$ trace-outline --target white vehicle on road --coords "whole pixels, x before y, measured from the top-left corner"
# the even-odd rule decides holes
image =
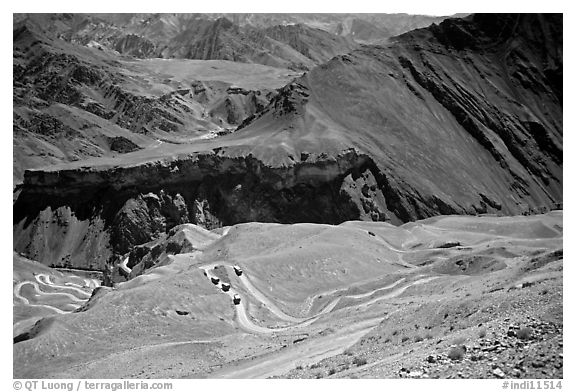
[[[233,267],[235,272],[237,276],[241,276],[243,272],[243,270],[239,267],[241,266],[236,265],[234,266]]]
[[[236,305],[240,304],[241,299],[239,295],[238,294],[234,294],[233,299],[234,304]]]

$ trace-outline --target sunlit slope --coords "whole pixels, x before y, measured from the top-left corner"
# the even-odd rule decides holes
[[[238,225],[213,233],[191,225],[181,225],[169,240],[196,243],[191,253],[161,254],[157,263],[131,279],[112,288],[100,288],[88,302],[74,313],[38,314],[34,322],[15,328],[14,377],[135,377],[141,375],[156,377],[258,377],[282,374],[297,366],[295,359],[309,364],[341,353],[375,327],[402,314],[402,324],[393,327],[408,330],[416,323],[430,326],[432,333],[453,334],[437,306],[457,307],[463,301],[481,300],[487,306],[497,297],[499,302],[518,294],[518,287],[534,287],[534,296],[541,288],[540,283],[561,277],[563,246],[563,213],[555,212],[527,217],[465,216],[443,216],[395,227],[383,222],[346,222],[340,225],[298,224],[291,225],[252,223]],[[25,279],[31,272],[26,266],[17,269],[19,279]],[[468,326],[464,317],[454,333]],[[241,300],[234,305],[233,298],[237,293]],[[125,364],[119,369],[118,360]]]
[[[204,343],[232,332],[233,305],[213,291],[211,285],[197,268],[190,269],[190,256],[165,267],[161,267],[128,283],[119,285],[117,289],[105,288],[90,301],[85,311],[61,315],[54,319],[46,319],[35,327],[36,331],[15,346],[15,376],[24,377],[34,374],[46,376],[53,373],[55,369],[64,370],[70,362],[83,363],[87,351],[93,359],[125,351],[132,355],[138,355],[137,346],[179,347],[175,342],[194,350],[198,343],[201,350]],[[96,375],[100,377],[107,377],[115,371],[109,367]],[[49,366],[36,367],[34,363],[50,362]],[[94,377],[94,373],[81,373],[81,377]],[[54,358],[53,353],[59,354]]]
[[[231,155],[253,155],[270,164],[285,165],[311,155],[313,159],[322,154],[334,155],[346,148],[355,148],[373,158],[378,167],[398,191],[399,202],[389,208],[398,216],[419,216],[429,209],[438,209],[444,213],[466,210],[483,203],[506,212],[520,212],[534,206],[551,206],[562,199],[562,92],[555,79],[562,71],[561,55],[557,46],[560,38],[556,16],[533,17],[524,15],[507,17],[479,15],[467,20],[449,20],[433,28],[417,30],[398,37],[392,45],[367,47],[336,58],[316,68],[286,88],[264,113],[242,129],[218,142]],[[452,37],[447,33],[457,28],[474,35],[470,44],[461,44],[459,36]],[[547,31],[542,37],[534,34],[535,25]],[[497,21],[501,22],[501,37],[496,37],[498,30]]]
[[[526,255],[530,255],[542,248],[562,249],[562,212],[553,212],[548,214],[529,217],[475,217],[449,216],[409,223],[399,227],[379,222],[346,222],[337,226],[309,224],[282,225],[252,223],[233,226],[221,239],[209,246],[201,257],[203,261],[228,265],[238,264],[247,270],[251,278],[263,293],[281,303],[286,310],[295,314],[306,314],[309,310],[309,301],[319,295],[345,290],[376,279],[394,275],[400,277],[406,274],[426,273],[469,274],[486,273],[507,267],[505,260]],[[423,266],[429,266],[422,270],[417,269]]]
[[[262,290],[275,299],[285,302],[292,307],[300,305],[308,297],[321,292],[342,288],[354,283],[379,275],[391,273],[408,268],[397,262],[396,254],[372,239],[368,232],[363,230],[351,230],[340,226],[318,225],[311,224],[277,225],[251,223],[234,226],[221,240],[215,242],[203,255],[203,260],[224,261],[230,263],[239,263],[249,271],[251,277],[257,281]]]

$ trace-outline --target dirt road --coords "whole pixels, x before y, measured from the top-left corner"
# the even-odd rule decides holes
[[[301,328],[310,325],[323,315],[327,314],[333,310],[342,298],[348,298],[359,299],[368,297],[379,291],[386,290],[395,287],[406,279],[403,278],[387,286],[372,291],[367,293],[354,295],[344,295],[337,298],[332,301],[321,311],[317,314],[313,316],[305,318],[297,318],[286,314],[275,304],[255,287],[245,273],[238,277],[240,281],[245,287],[246,290],[278,317],[286,321],[295,323],[289,326],[277,328],[272,328],[260,326],[252,322],[249,316],[246,306],[246,298],[243,298],[239,304],[235,305],[236,313],[236,319],[241,327],[249,332],[264,334],[268,334],[286,331],[295,328]],[[379,296],[361,304],[360,307],[366,307],[381,300],[393,298],[401,294],[412,286],[426,283],[438,277],[426,277],[407,284],[386,294]],[[212,263],[212,264],[201,266],[208,280],[216,277],[212,272],[215,266],[222,263]],[[233,300],[234,296],[239,294],[234,288],[230,288],[227,292],[221,291]],[[232,269],[231,265],[227,265],[226,268]],[[217,285],[220,289],[221,282]]]
[[[31,303],[29,299],[25,297],[21,294],[22,287],[26,285],[31,285],[34,289],[37,297],[59,297],[67,297],[72,303],[68,303],[67,305],[73,308],[78,308],[91,297],[91,293],[87,291],[73,286],[78,286],[78,285],[71,283],[64,286],[53,283],[51,276],[47,274],[39,274],[34,276],[37,282],[31,281],[23,281],[14,286],[13,292],[15,297],[21,301],[24,305],[48,309],[59,314],[65,314],[71,312],[63,310],[51,305],[38,303]],[[41,285],[53,288],[67,290],[63,292],[49,292],[43,291],[40,287]],[[94,279],[85,279],[87,284],[94,284]],[[71,290],[80,294],[80,297],[69,292]]]
[[[36,274],[35,278],[38,282],[38,283],[49,286],[54,288],[58,288],[66,290],[73,290],[79,293],[88,298],[91,296],[91,293],[86,290],[81,289],[70,285],[66,285],[66,286],[55,284],[52,280],[51,276],[46,274]],[[94,279],[84,279],[87,285],[94,284]]]
[[[384,318],[371,319],[349,326],[340,329],[333,334],[322,337],[316,337],[312,340],[301,342],[283,350],[260,357],[252,361],[245,361],[239,365],[233,365],[220,370],[210,375],[213,378],[265,378],[284,374],[299,365],[303,366],[315,363],[321,360],[341,353],[354,344],[363,336],[380,323]]]
[[[35,285],[36,289],[38,285],[34,282],[28,281],[24,281],[26,282],[21,282],[16,285],[13,290],[14,296],[23,302],[24,305],[35,307],[42,307],[56,312],[57,313],[62,314],[69,313],[57,308],[49,305],[41,304],[36,304],[30,303],[30,301],[26,298],[20,294],[20,291],[21,287],[27,284]]]

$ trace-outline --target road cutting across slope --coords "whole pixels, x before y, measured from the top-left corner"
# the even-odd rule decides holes
[[[327,336],[317,337],[279,351],[258,358],[253,361],[246,361],[239,365],[226,367],[210,376],[214,378],[265,378],[282,375],[299,366],[305,366],[313,364],[325,359],[342,353],[396,311],[384,317],[372,318],[339,329],[334,333]],[[357,307],[360,308],[368,306],[376,302],[398,296],[414,285],[424,284],[439,277],[426,277],[409,283],[391,292],[373,299]],[[341,298],[365,298],[381,290],[394,288],[406,279],[403,278],[387,286],[364,294],[337,297],[326,308],[333,309]],[[324,311],[314,317],[314,322],[321,314],[328,313]]]
[[[87,362],[82,362],[69,367],[69,370],[74,370],[80,368],[84,368],[83,372],[74,375],[83,378],[87,378],[89,373],[93,378],[94,369],[100,369],[98,371],[110,363],[123,363],[132,354],[137,353],[141,355],[146,355],[146,351],[152,351],[154,350],[180,346],[202,344],[213,344],[219,342],[216,340],[185,340],[183,341],[166,342],[150,344],[145,344],[140,346],[124,349],[120,351],[104,355]],[[102,378],[106,376],[98,376]]]
[[[40,307],[48,309],[56,312],[57,313],[62,314],[69,313],[60,309],[49,305],[41,304],[36,304],[30,303],[30,301],[25,297],[20,294],[21,287],[26,284],[35,284],[35,282],[27,281],[23,282],[21,282],[16,285],[13,290],[13,292],[16,298],[20,299],[23,303],[25,305],[35,307]]]
[[[284,374],[297,366],[304,366],[318,362],[326,358],[343,353],[349,347],[353,345],[363,336],[383,321],[386,317],[380,317],[367,320],[338,329],[335,333],[302,342],[277,352],[262,356],[252,361],[246,361],[240,365],[227,367],[210,375],[214,378],[265,378]]]
[[[235,305],[237,321],[242,328],[250,332],[265,334],[285,331],[296,328],[301,328],[309,325],[316,321],[321,316],[326,314],[334,309],[342,298],[351,298],[355,299],[368,297],[379,291],[389,289],[395,287],[406,279],[403,278],[392,284],[375,290],[367,294],[347,295],[341,296],[333,300],[321,311],[317,314],[313,316],[305,318],[297,318],[287,315],[255,287],[243,273],[239,278],[246,288],[254,297],[265,305],[272,313],[286,321],[291,321],[295,323],[284,327],[272,328],[260,326],[252,322],[246,308],[246,301],[242,301]],[[389,293],[374,298],[367,302],[360,305],[360,307],[365,307],[382,300],[392,298],[401,294],[412,286],[426,283],[438,277],[426,277],[407,284]],[[216,265],[220,265],[222,263],[213,263],[199,267],[204,270],[206,276],[210,281],[217,277],[211,272]],[[228,291],[222,291],[232,299],[239,293],[231,287]]]
[[[272,328],[264,327],[254,324],[250,319],[246,307],[246,301],[241,301],[240,303],[235,305],[236,313],[236,318],[240,326],[246,331],[255,333],[260,334],[269,334],[284,331],[288,329],[296,326],[296,325],[288,327]],[[235,295],[240,295],[237,291],[232,288],[225,292],[222,292],[226,294],[233,300]],[[208,279],[211,281],[212,279],[217,277],[211,273],[212,269],[206,268],[204,270]],[[301,324],[300,327],[305,326]]]
[[[54,288],[58,288],[66,290],[73,290],[79,292],[85,296],[90,297],[91,293],[73,286],[69,285],[64,286],[56,284],[52,281],[51,276],[47,274],[40,273],[35,276],[36,280],[43,285],[47,285]],[[94,284],[93,279],[84,279],[87,281],[87,285]]]
[[[369,292],[355,295],[346,295],[346,297],[355,299],[359,299],[368,297],[379,291],[390,289],[396,286],[402,282],[405,281],[405,278],[402,278],[397,281],[387,286],[379,288]]]
[[[84,303],[88,298],[83,299],[76,296],[72,294],[64,292],[46,292],[42,290],[36,282],[28,281],[24,281],[26,282],[22,282],[22,288],[23,284],[29,284],[33,286],[38,295],[43,296],[64,296],[70,298],[72,301]]]
[[[69,303],[65,305],[76,310],[91,297],[91,293],[78,287],[78,284],[67,282],[63,285],[56,284],[52,281],[52,277],[48,274],[41,273],[39,274],[35,274],[36,281],[27,280],[18,283],[13,290],[14,296],[27,306],[40,307],[53,311],[59,314],[65,314],[70,312],[51,305],[38,303],[31,303],[30,300],[21,294],[22,287],[26,285],[31,285],[36,293],[35,295],[39,297],[65,297],[69,299]],[[46,286],[51,288],[64,290],[59,292],[48,292],[41,289],[41,286]],[[95,284],[94,279],[85,279],[86,284]],[[75,295],[69,292],[72,291],[76,292],[81,295]]]
[[[64,283],[65,285],[66,286],[70,286],[78,288],[82,288],[86,286],[84,286],[76,283],[69,282]]]
[[[297,323],[305,321],[311,317],[302,318],[294,317],[289,315],[284,312],[264,295],[264,294],[255,287],[247,276],[243,273],[242,275],[238,276],[238,278],[244,286],[251,294],[255,298],[263,304],[275,315],[281,319],[285,321],[293,322]],[[226,266],[233,274],[234,272],[230,266]]]
[[[429,282],[438,278],[440,278],[436,276],[431,276],[433,277],[428,277],[417,280],[392,291],[392,292],[377,297],[370,300],[359,305],[359,308],[364,308],[370,305],[385,299],[388,299],[396,297],[400,295],[404,292],[409,288],[413,286],[423,284]]]

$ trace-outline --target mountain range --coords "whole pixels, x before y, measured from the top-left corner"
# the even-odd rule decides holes
[[[342,35],[298,24],[253,27],[257,18],[236,18],[236,24],[224,17],[156,16],[39,16],[16,21],[14,33],[14,167],[15,187],[14,249],[52,265],[89,265],[100,270],[132,247],[166,234],[174,225],[190,222],[211,228],[250,221],[338,223],[355,219],[401,223],[440,214],[518,214],[557,208],[562,202],[562,16],[551,14],[477,14],[461,18],[453,18],[396,36],[381,44],[359,44]],[[101,43],[121,20],[128,25],[149,26],[146,36],[159,42],[169,36],[186,44],[172,46],[183,53],[192,49],[222,57],[240,46],[198,44],[190,32],[223,31],[241,34],[257,28],[259,37],[284,42],[315,64],[308,72],[240,61],[146,58],[126,56]],[[350,42],[357,47],[326,61],[325,42]],[[94,40],[81,43],[82,31],[89,31]],[[332,40],[311,38],[313,34],[331,34]],[[153,27],[171,20],[173,29]],[[49,164],[45,169],[25,170],[33,166]],[[36,18],[51,20],[40,28]],[[92,29],[103,24],[102,37]]]

